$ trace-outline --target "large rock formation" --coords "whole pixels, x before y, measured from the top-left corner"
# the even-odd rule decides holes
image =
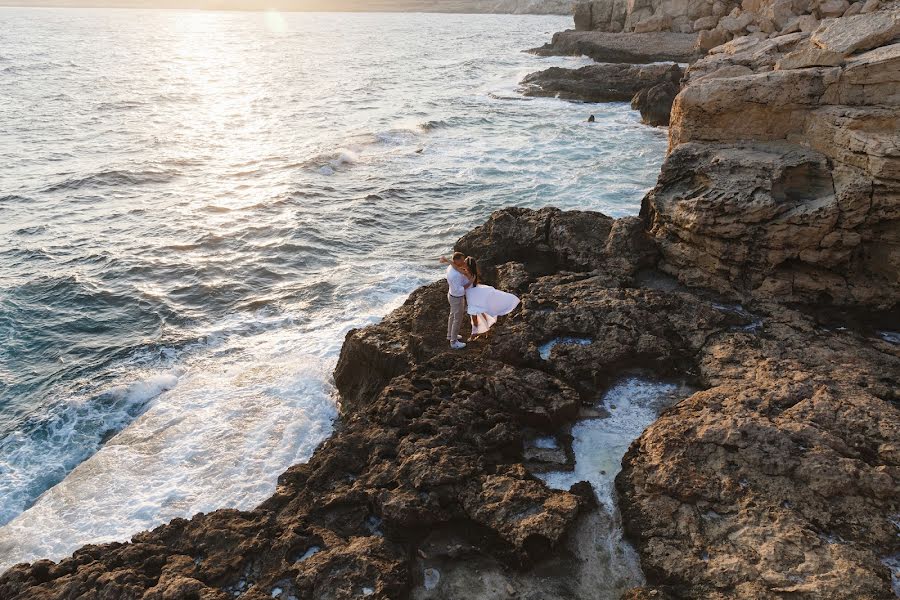
[[[891,579],[881,560],[900,551],[893,524],[900,496],[900,348],[873,336],[867,327],[824,328],[812,316],[769,303],[752,307],[753,313],[668,284],[651,268],[659,257],[639,218],[614,220],[595,213],[507,209],[460,240],[457,248],[481,255],[486,276],[498,285],[522,293],[522,309],[462,353],[448,352],[443,339],[444,289],[440,283],[422,288],[380,324],[348,333],[335,377],[342,396],[342,423],[307,464],[293,467],[281,476],[276,494],[253,511],[220,510],[138,534],[130,543],[84,547],[67,560],[16,566],[0,577],[0,598],[226,599],[301,598],[574,598],[619,597],[623,584],[597,577],[604,567],[590,538],[609,526],[583,485],[564,492],[549,489],[525,469],[524,437],[529,433],[564,437],[583,405],[593,405],[613,379],[638,366],[661,375],[686,374],[707,389],[688,398],[650,427],[630,450],[618,481],[627,526],[640,552],[650,587],[629,591],[628,597],[760,598],[789,593],[798,598],[888,598]],[[546,361],[538,350],[547,342],[567,335],[589,340],[588,344],[554,346]]]
[[[663,254],[662,268],[690,284],[708,287],[733,297],[891,307],[900,293],[900,43],[890,43],[900,32],[900,9],[890,8],[877,13],[825,21],[812,35],[800,32],[764,40],[748,36],[731,41],[687,69],[684,88],[674,102],[670,135],[670,153],[656,189],[648,196],[644,209]]]
[[[671,63],[656,63],[647,65],[615,64],[605,63],[587,66],[577,69],[568,69],[556,67],[528,75],[522,82],[524,96],[546,96],[586,102],[610,102],[631,100],[636,94],[662,84],[677,86],[682,76],[682,70],[678,65]]]

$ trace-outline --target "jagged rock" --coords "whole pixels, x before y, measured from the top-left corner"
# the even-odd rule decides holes
[[[725,335],[703,348],[699,361],[711,387],[679,404],[650,426],[628,452],[616,483],[623,500],[625,521],[639,548],[647,578],[682,598],[772,598],[781,597],[849,599],[891,597],[889,574],[878,561],[898,551],[896,528],[890,523],[897,508],[899,476],[895,442],[900,434],[900,413],[896,406],[896,387],[891,391],[879,381],[885,372],[896,385],[900,355],[895,348],[868,343],[851,334],[824,332],[798,313],[774,307],[760,307],[768,330],[764,340],[740,333]]]
[[[759,21],[759,27],[761,31],[768,34],[772,34],[776,32],[778,28],[776,24],[771,19],[763,17]]]
[[[663,375],[692,373],[707,387],[669,411],[631,447],[617,482],[627,528],[637,543],[650,583],[625,597],[664,598],[667,589],[682,597],[711,597],[729,585],[738,599],[789,593],[834,598],[885,597],[891,584],[879,558],[898,549],[890,516],[897,511],[900,351],[887,342],[869,341],[854,332],[823,332],[809,316],[773,305],[754,306],[757,316],[686,290],[642,288],[635,273],[652,268],[657,256],[638,217],[615,220],[596,213],[507,209],[461,239],[457,247],[481,256],[503,276],[523,280],[522,308],[492,329],[489,343],[472,343],[463,354],[446,351],[443,335],[446,306],[440,282],[417,291],[406,304],[377,325],[349,333],[339,362],[342,421],[334,436],[305,464],[293,466],[279,478],[277,492],[254,511],[218,510],[136,535],[131,543],[88,546],[58,564],[45,561],[13,567],[0,578],[0,597],[18,600],[43,597],[265,599],[278,589],[288,597],[323,599],[425,597],[420,574],[427,571],[430,589],[447,584],[450,596],[486,600],[515,591],[525,597],[597,598],[595,540],[610,528],[591,530],[601,516],[582,484],[568,492],[549,489],[523,468],[523,430],[555,434],[570,425],[585,399],[594,399],[625,369],[644,367]],[[548,361],[541,358],[540,346],[563,335],[590,338],[590,344],[554,346]],[[406,354],[391,366],[378,353]],[[836,126],[854,115],[836,114],[826,121]],[[388,343],[418,337],[400,348]],[[501,584],[486,586],[482,574]]]
[[[752,22],[753,18],[751,14],[746,12],[735,16],[726,16],[721,19],[718,26],[730,33],[736,34],[744,30]]]
[[[819,26],[819,20],[813,15],[801,15],[798,20],[798,24],[799,30],[805,33],[809,33],[815,31]]]
[[[861,10],[861,14],[868,14],[874,12],[878,10],[880,6],[880,0],[866,0]]]
[[[489,281],[495,277],[496,267],[511,260],[522,263],[533,277],[560,271],[589,271],[602,270],[602,276],[609,282],[628,283],[638,269],[653,263],[657,252],[643,233],[641,221],[633,217],[615,220],[596,212],[564,211],[548,208],[537,211],[522,209],[508,209],[494,213],[488,221],[462,237],[455,248],[468,254],[478,256],[480,270]]]
[[[530,51],[541,56],[587,56],[600,63],[624,63],[641,64],[665,61],[671,61],[679,63],[692,62],[701,54],[695,46],[696,35],[666,32],[640,33],[619,33],[565,31],[554,34],[551,42],[542,47]]]
[[[525,96],[548,96],[587,102],[605,102],[629,100],[641,90],[666,82],[679,82],[682,75],[682,69],[676,64],[659,63],[647,65],[615,64],[599,64],[586,66],[578,69],[568,69],[555,67],[529,75],[521,82]]]
[[[641,112],[642,122],[654,126],[668,126],[670,118],[671,108],[679,89],[677,85],[671,82],[666,82],[640,91],[632,98],[631,107]]]
[[[853,16],[860,13],[863,7],[863,1],[858,1],[851,4],[846,11],[841,15],[844,17],[848,17]]]
[[[887,43],[900,35],[900,8],[889,11],[883,11],[870,15],[859,15],[835,20],[824,23],[813,34],[811,40],[815,46],[846,55],[871,49]]]

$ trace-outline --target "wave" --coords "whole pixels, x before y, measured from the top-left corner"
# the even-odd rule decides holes
[[[130,170],[124,169],[113,169],[115,170],[100,171],[92,174],[79,177],[71,177],[42,189],[45,193],[76,190],[84,188],[94,188],[128,186],[136,186],[148,184],[159,184],[168,182],[180,175],[179,171],[160,169]]]
[[[89,398],[74,396],[45,409],[45,414],[11,423],[0,442],[0,482],[0,526],[27,509],[44,491],[60,482],[73,468],[95,452],[108,440],[136,418],[153,398],[175,387],[179,378],[174,374],[159,374],[125,385],[118,385]]]
[[[313,165],[318,165],[317,172],[323,175],[332,175],[336,172],[349,165],[353,165],[359,161],[359,152],[350,149],[342,148],[336,151],[320,155],[310,160],[309,163]]]
[[[27,197],[15,194],[8,194],[0,196],[0,204],[25,203],[31,202],[31,199]]]
[[[128,100],[121,100],[117,101],[107,101],[101,102],[95,105],[94,110],[100,112],[123,111],[132,110],[146,106],[147,103],[142,101]]]

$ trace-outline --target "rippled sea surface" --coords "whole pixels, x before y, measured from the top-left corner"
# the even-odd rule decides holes
[[[616,216],[637,213],[641,196],[654,183],[666,144],[664,132],[643,126],[625,104],[581,105],[550,99],[524,100],[515,89],[524,74],[552,65],[581,66],[584,58],[541,59],[521,52],[569,25],[568,17],[231,13],[173,11],[0,9],[0,364],[0,570],[20,560],[64,556],[83,543],[123,539],[170,519],[224,506],[250,508],[272,493],[278,473],[307,457],[330,432],[337,411],[330,376],[346,330],[376,321],[418,285],[441,277],[435,261],[462,234],[499,208],[512,205],[596,209]]]

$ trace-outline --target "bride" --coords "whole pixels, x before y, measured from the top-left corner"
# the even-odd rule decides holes
[[[469,279],[470,285],[465,291],[467,310],[472,322],[472,337],[482,334],[488,331],[497,320],[497,317],[508,314],[514,310],[520,302],[519,298],[514,295],[480,283],[477,261],[471,256],[465,259],[465,268],[462,272]]]

